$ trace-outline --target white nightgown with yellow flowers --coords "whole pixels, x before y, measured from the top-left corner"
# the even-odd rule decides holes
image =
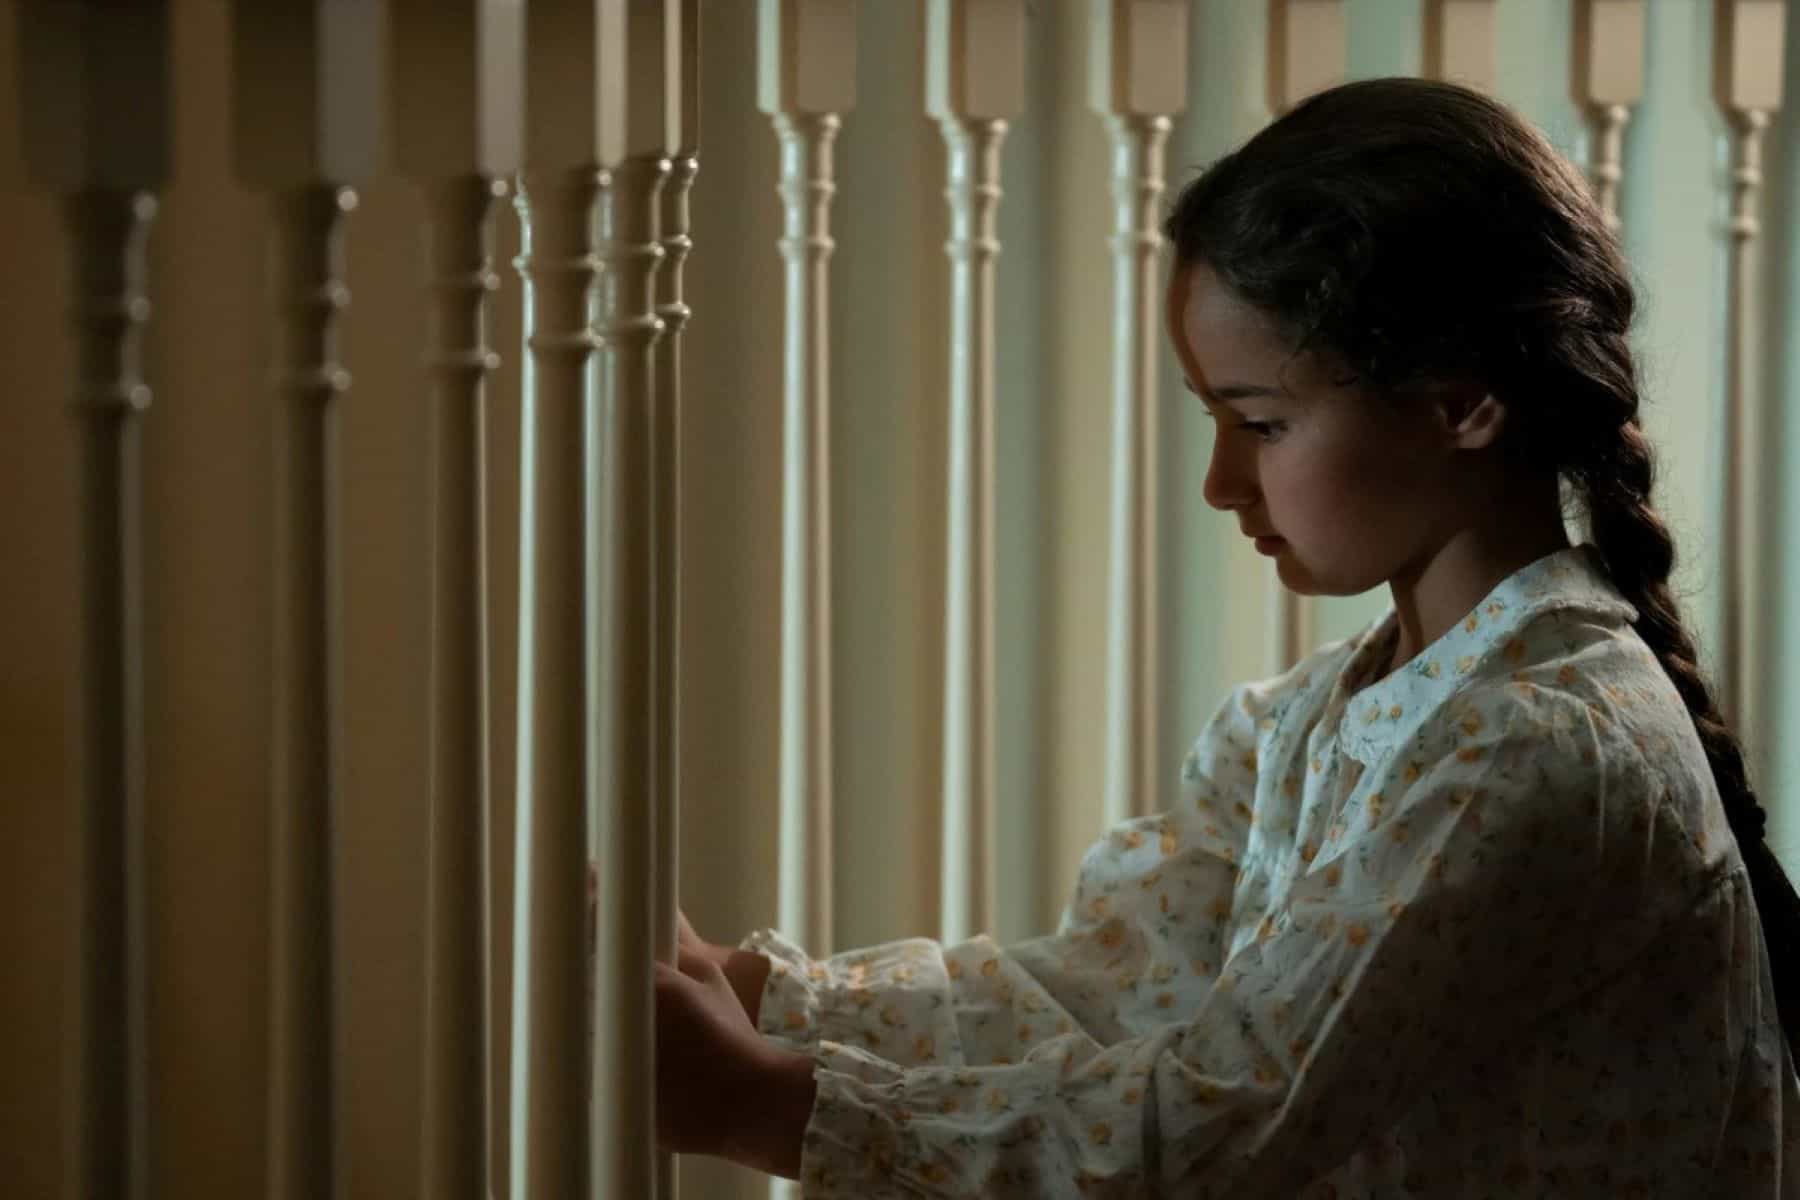
[[[817,1097],[803,1140],[800,1193],[808,1200],[898,1197],[1800,1197],[1800,1090],[1775,1011],[1768,960],[1746,874],[1689,717],[1592,549],[1578,546],[1541,559],[1504,581],[1465,620],[1388,678],[1366,682],[1393,649],[1394,614],[1277,678],[1237,689],[1181,764],[1181,799],[1174,811],[1121,823],[1088,851],[1058,932],[1004,948],[982,935],[952,946],[911,938],[814,961],[777,931],[757,930],[740,944],[773,959],[758,1018],[764,1034],[814,1056]]]

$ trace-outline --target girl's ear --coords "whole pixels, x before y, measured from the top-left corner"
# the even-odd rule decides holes
[[[1506,406],[1488,390],[1453,390],[1439,396],[1437,407],[1443,430],[1453,448],[1467,450],[1487,448],[1498,440],[1505,426],[1508,414]]]

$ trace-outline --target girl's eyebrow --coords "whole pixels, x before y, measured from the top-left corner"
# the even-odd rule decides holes
[[[1224,385],[1215,389],[1205,390],[1198,388],[1184,376],[1182,381],[1187,390],[1209,403],[1217,404],[1243,399],[1285,396],[1286,392],[1283,388],[1243,383]]]

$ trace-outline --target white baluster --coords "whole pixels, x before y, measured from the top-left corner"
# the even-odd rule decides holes
[[[662,186],[659,225],[663,258],[656,275],[656,314],[664,328],[655,348],[651,465],[652,477],[653,650],[654,748],[651,789],[656,853],[655,956],[665,962],[678,960],[679,862],[679,539],[681,366],[680,335],[691,314],[682,291],[682,269],[691,247],[688,195],[698,171],[699,99],[699,0],[673,0],[666,6],[669,79],[666,142],[671,152],[669,174]],[[675,1162],[670,1154],[657,1155],[656,1195],[664,1200],[676,1196]]]
[[[234,14],[234,158],[240,179],[269,198],[275,223],[276,395],[273,546],[274,595],[270,1082],[266,1194],[276,1200],[313,1200],[342,1191],[335,1025],[338,1007],[334,957],[334,841],[341,795],[342,725],[338,404],[350,379],[338,358],[339,321],[350,295],[344,281],[342,224],[357,198],[349,185],[375,171],[382,141],[380,51],[386,9],[382,3],[328,0],[278,5],[238,0]]]
[[[1494,0],[1424,0],[1423,75],[1427,78],[1451,81],[1487,92],[1493,92],[1497,74]]]
[[[771,117],[781,145],[780,193],[784,200],[785,320],[783,478],[782,652],[780,699],[780,925],[820,956],[830,950],[832,860],[830,591],[829,260],[834,244],[829,233],[829,207],[835,188],[832,151],[842,114],[853,105],[855,86],[855,6],[848,0],[761,0],[759,11],[759,104]]]
[[[1106,824],[1154,811],[1165,771],[1158,744],[1159,537],[1156,359],[1162,284],[1157,267],[1162,245],[1160,203],[1164,188],[1164,149],[1173,114],[1184,109],[1187,84],[1188,6],[1185,0],[1094,0],[1091,15],[1090,103],[1107,118],[1112,144],[1116,224],[1112,242],[1115,264],[1113,436],[1105,796]]]
[[[1271,112],[1279,117],[1310,95],[1343,82],[1346,74],[1346,29],[1342,0],[1270,0],[1268,50],[1268,102]],[[1314,605],[1309,600],[1284,586],[1272,560],[1267,568],[1273,617],[1270,643],[1270,673],[1283,673],[1313,648],[1316,638]]]
[[[72,1080],[68,1195],[123,1200],[148,1195],[149,1131],[145,922],[141,455],[139,417],[152,397],[140,374],[139,341],[151,307],[145,295],[145,242],[169,168],[171,124],[166,3],[116,7],[89,1],[62,5],[25,5],[18,11],[24,161],[33,183],[60,194],[71,250],[77,378],[70,392],[80,486],[79,801],[73,813],[78,878],[70,984]]]
[[[394,0],[390,29],[396,162],[424,189],[428,204],[427,257],[432,333],[424,364],[429,376],[431,480],[431,643],[428,775],[429,823],[420,1159],[420,1196],[483,1200],[491,1193],[492,1027],[489,1009],[492,833],[489,794],[489,723],[486,525],[486,380],[500,362],[487,343],[486,298],[500,283],[492,263],[494,208],[519,164],[523,94],[523,9],[518,0],[484,0],[447,8],[436,0]]]
[[[947,146],[951,268],[946,646],[942,811],[941,932],[947,945],[995,928],[995,681],[994,676],[995,486],[994,272],[999,248],[996,225],[1000,188],[1000,150],[1008,123],[1024,106],[1024,9],[1021,0],[932,0],[928,11],[926,99],[928,113],[939,122]]]
[[[1757,267],[1754,240],[1760,229],[1758,206],[1762,177],[1761,142],[1772,115],[1781,105],[1785,31],[1785,0],[1715,0],[1714,96],[1725,112],[1732,130],[1733,160],[1726,300],[1726,362],[1720,556],[1719,676],[1724,717],[1735,724],[1750,717],[1751,665],[1747,627],[1752,594],[1746,580],[1750,548],[1759,545],[1755,506],[1747,501],[1758,493],[1758,453],[1763,415],[1748,380],[1759,326],[1754,279]]]
[[[1645,37],[1645,0],[1577,0],[1574,15],[1572,58],[1574,97],[1588,116],[1591,127],[1590,177],[1595,197],[1609,229],[1619,230],[1619,191],[1623,176],[1623,135],[1632,107],[1642,96]]]

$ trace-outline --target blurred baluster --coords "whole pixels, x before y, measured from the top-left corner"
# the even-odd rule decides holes
[[[425,192],[429,224],[424,238],[432,337],[424,357],[430,406],[426,416],[431,464],[430,704],[428,734],[429,807],[420,1164],[420,1196],[484,1200],[492,1191],[491,865],[494,852],[489,795],[489,730],[486,497],[486,382],[500,361],[487,342],[486,299],[500,284],[493,267],[493,212],[520,160],[523,93],[523,8],[513,0],[392,0],[389,49],[395,80],[392,98],[396,164]]]
[[[1623,175],[1623,135],[1633,105],[1642,97],[1645,39],[1644,0],[1576,0],[1572,48],[1573,94],[1590,121],[1590,176],[1594,194],[1608,227],[1616,231],[1620,228],[1619,193]]]
[[[781,145],[780,193],[784,201],[785,319],[783,438],[782,645],[780,697],[780,926],[818,956],[829,952],[831,941],[832,820],[829,369],[830,257],[829,209],[835,190],[833,147],[842,115],[855,102],[855,6],[848,0],[759,0],[759,104],[771,117]]]
[[[341,801],[342,722],[339,403],[351,381],[338,356],[339,324],[350,295],[344,279],[343,219],[356,205],[352,183],[375,173],[384,139],[381,56],[386,5],[375,0],[235,0],[233,30],[233,155],[239,179],[268,198],[275,226],[274,283],[276,337],[273,490],[274,627],[269,1119],[267,1195],[275,1200],[314,1200],[342,1192],[336,1027],[340,1003],[335,966],[335,837]]]
[[[1750,719],[1753,587],[1749,548],[1760,545],[1759,510],[1751,500],[1760,494],[1759,448],[1765,417],[1752,373],[1760,326],[1756,285],[1763,136],[1782,100],[1786,0],[1714,0],[1714,92],[1731,128],[1732,159],[1725,323],[1726,338],[1720,560],[1718,657],[1721,701],[1727,721],[1736,725]]]
[[[78,803],[74,811],[77,880],[69,988],[72,1081],[68,1195],[105,1200],[146,1197],[149,1181],[150,1096],[148,1075],[143,698],[142,486],[139,418],[152,396],[140,373],[140,338],[151,309],[146,294],[146,239],[171,162],[168,11],[161,0],[126,6],[79,0],[69,3],[20,5],[18,38],[23,159],[31,183],[61,196],[75,293],[72,317],[78,375],[69,394],[78,444],[80,563]]]
[[[1164,240],[1160,230],[1165,145],[1173,114],[1186,107],[1189,5],[1183,0],[1092,0],[1090,104],[1106,118],[1113,149],[1115,290],[1110,585],[1108,596],[1108,707],[1104,795],[1107,825],[1156,810],[1165,772],[1158,745],[1159,537],[1157,454],[1160,446],[1156,378],[1162,282],[1157,267]]]

